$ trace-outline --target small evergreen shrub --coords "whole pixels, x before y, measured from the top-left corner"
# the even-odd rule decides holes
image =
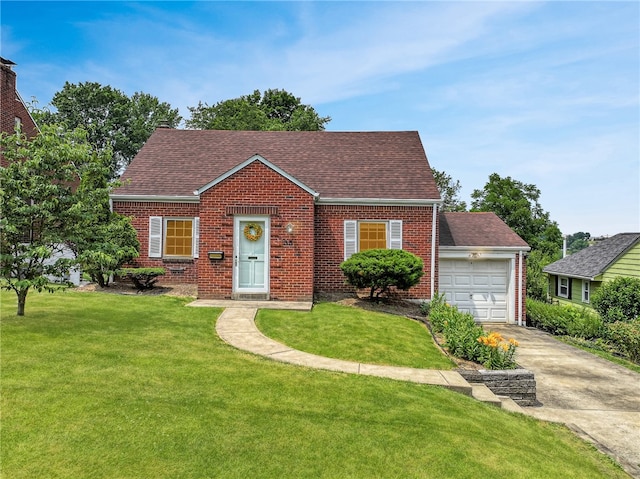
[[[131,280],[139,291],[152,289],[160,276],[166,274],[166,270],[163,268],[124,268],[119,271],[119,275]]]
[[[632,321],[640,317],[640,279],[624,277],[619,277],[609,282],[605,282],[599,289],[594,292],[591,298],[591,304],[595,310],[599,313],[605,323],[612,323],[618,321]]]
[[[347,283],[359,289],[370,289],[370,299],[389,292],[392,287],[402,290],[407,290],[418,283],[424,272],[422,259],[411,253],[403,250],[379,249],[373,249],[354,254],[340,265]]]

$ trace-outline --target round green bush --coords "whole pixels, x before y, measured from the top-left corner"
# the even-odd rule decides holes
[[[370,288],[370,298],[386,293],[393,287],[402,290],[407,290],[419,282],[424,273],[424,267],[422,259],[412,253],[402,250],[380,249],[373,249],[354,254],[340,265],[342,271],[345,276],[347,283],[359,289]]]
[[[605,282],[601,287],[594,292],[591,298],[591,305],[601,316],[604,323],[612,323],[618,321],[624,321],[628,322],[640,317],[640,279],[625,277],[619,277],[609,282]]]

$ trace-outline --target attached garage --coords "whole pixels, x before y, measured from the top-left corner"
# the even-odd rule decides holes
[[[470,313],[479,321],[507,322],[510,305],[509,297],[510,275],[510,260],[505,260],[440,259],[439,288],[445,295],[447,302],[462,311]]]
[[[447,302],[462,311],[471,313],[478,322],[495,322],[524,324],[525,320],[524,299],[526,291],[526,281],[525,254],[531,248],[499,218],[494,213],[478,212],[447,212],[440,215],[439,271],[438,275],[439,293],[444,294]]]

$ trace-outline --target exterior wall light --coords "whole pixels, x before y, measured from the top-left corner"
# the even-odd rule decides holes
[[[288,234],[292,234],[294,230],[294,225],[292,223],[288,223],[285,228],[285,229]]]

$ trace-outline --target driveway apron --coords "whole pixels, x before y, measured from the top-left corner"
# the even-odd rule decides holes
[[[595,444],[601,451],[614,457],[630,475],[640,479],[640,374],[558,341],[548,334],[536,329],[502,325],[489,325],[488,329],[499,332],[505,337],[514,338],[520,343],[516,359],[519,365],[534,372],[537,385],[537,397],[542,406],[524,408],[528,414],[544,420],[565,423],[580,435]]]

